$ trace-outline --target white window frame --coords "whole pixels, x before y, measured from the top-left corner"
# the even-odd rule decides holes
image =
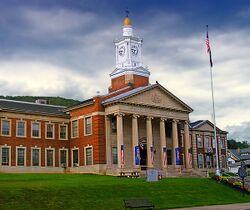
[[[204,146],[202,136],[198,135],[196,135],[197,144],[197,148],[204,148]],[[200,147],[198,142],[200,141],[198,139],[202,140],[201,141],[201,145]]]
[[[26,150],[27,152],[26,147],[20,146],[16,146],[16,166],[19,167],[26,167],[26,159],[27,153],[26,154]],[[18,149],[24,149],[24,165],[23,166],[19,165],[18,164]]]
[[[204,135],[204,148],[207,149],[211,147],[211,143],[210,140],[211,142],[210,136],[206,135],[205,137]],[[207,142],[208,145],[206,145]]]
[[[59,140],[68,140],[68,124],[59,124],[58,132],[59,134]],[[66,126],[66,137],[65,135],[66,138],[65,139],[61,138],[60,134],[61,132],[60,133],[61,129],[61,126]]]
[[[31,147],[31,167],[41,167],[41,148],[39,147]],[[37,166],[33,166],[33,157],[32,159],[33,155],[33,149],[38,149],[39,151],[39,165]]]
[[[31,124],[31,138],[37,139],[41,138],[41,122],[36,121],[32,121]],[[33,131],[32,133],[33,129],[33,123],[38,123],[39,125],[39,136],[33,136]]]
[[[12,125],[11,127],[12,121],[11,119],[2,118],[1,121],[1,136],[10,137],[11,137]],[[3,134],[3,121],[8,121],[9,123],[9,135]]]
[[[86,116],[84,118],[84,136],[88,136],[92,135],[92,116],[90,115]],[[90,132],[88,135],[86,132],[86,127],[87,129],[86,125],[86,121],[89,117],[91,122],[90,128]]]
[[[89,146],[84,147],[84,164],[85,166],[89,166],[94,165],[93,160],[93,146],[91,145],[87,145]],[[91,160],[92,164],[88,165],[87,164],[87,155],[86,150],[89,148],[91,148],[92,151],[91,156]]]
[[[203,157],[202,158],[202,167],[200,168],[203,168],[204,168],[204,155],[201,153],[199,153],[197,157],[198,169],[199,167],[200,169],[199,164],[199,156]]]
[[[45,139],[55,139],[55,124],[53,123],[48,122],[46,123],[45,124]],[[48,137],[47,134],[47,125],[52,125],[53,127],[52,133],[52,137]]]
[[[11,166],[11,146],[3,145],[1,146],[0,147],[0,166],[2,167]],[[8,148],[9,150],[9,164],[7,165],[2,165],[2,148]]]
[[[66,151],[66,166],[64,167],[68,167],[68,149],[64,148],[60,148],[62,149],[59,149],[59,167],[62,167],[61,162],[61,151]]]
[[[79,120],[77,119],[75,119],[71,121],[71,138],[78,138],[79,136]],[[77,132],[76,136],[73,136],[73,122],[76,121],[77,121]]]
[[[80,156],[79,152],[79,148],[72,148],[71,151],[71,165],[72,167],[76,167],[80,166],[80,159],[79,158]],[[74,150],[78,150],[78,164],[77,162],[78,166],[74,166],[73,163],[73,152]]]
[[[26,138],[27,136],[27,124],[26,120],[16,120],[16,137],[21,138]],[[18,124],[19,122],[23,122],[24,124],[24,135],[22,136],[18,135]]]
[[[55,167],[55,148],[47,147],[49,148],[45,148],[45,166],[47,167],[51,167],[49,168]],[[47,151],[49,150],[53,150],[53,165],[51,166],[47,166]]]

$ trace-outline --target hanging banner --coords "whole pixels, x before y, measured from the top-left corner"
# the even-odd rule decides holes
[[[121,145],[121,165],[124,165],[124,145]]]
[[[135,165],[140,165],[140,151],[139,146],[135,146]]]
[[[175,148],[176,161],[176,165],[180,165],[180,161],[179,148]]]
[[[166,166],[167,166],[167,151],[166,147],[163,147],[163,165]]]

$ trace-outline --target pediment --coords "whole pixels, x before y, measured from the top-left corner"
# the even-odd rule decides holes
[[[130,97],[126,98],[120,101],[124,102],[137,105],[143,105],[168,109],[178,110],[181,111],[190,112],[193,110],[189,107],[183,102],[165,89],[163,89],[158,86],[157,86],[153,88],[139,93]]]
[[[196,130],[206,131],[213,132],[214,130],[213,126],[207,122],[197,128]]]

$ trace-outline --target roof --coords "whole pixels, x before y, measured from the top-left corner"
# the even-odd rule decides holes
[[[94,102],[93,98],[92,98],[85,100],[79,103],[72,106],[70,106],[64,109],[65,112],[80,108],[85,106],[93,104]]]
[[[121,94],[115,96],[107,99],[102,102],[103,105],[106,105],[112,103],[118,102],[125,99],[136,95],[146,91],[154,88],[157,87],[159,88],[169,95],[184,106],[188,111],[192,112],[194,110],[186,104],[177,97],[170,92],[158,83],[157,83],[155,84],[154,84],[146,86],[136,88]]]
[[[4,99],[0,99],[0,112],[1,110],[4,111],[15,112],[27,114],[34,114],[54,116],[64,117],[68,117],[68,115],[62,111],[66,108],[64,106],[50,105],[46,104],[42,104],[27,102],[11,100]]]
[[[189,123],[189,127],[192,129],[196,129],[203,125],[207,123],[208,124],[213,127],[214,125],[213,123],[208,120],[197,120],[199,121],[191,122]],[[226,131],[224,131],[220,129],[216,126],[216,129],[221,132],[225,133],[229,133]]]

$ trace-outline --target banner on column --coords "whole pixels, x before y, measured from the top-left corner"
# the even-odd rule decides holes
[[[121,145],[121,165],[124,165],[124,145]]]
[[[150,147],[151,161],[152,166],[154,163],[154,151],[153,146]]]
[[[135,146],[135,165],[140,165],[140,151],[139,146]]]
[[[167,148],[165,147],[163,147],[163,165],[166,166],[167,166]]]
[[[179,148],[175,148],[176,161],[176,165],[180,165],[180,161]]]

